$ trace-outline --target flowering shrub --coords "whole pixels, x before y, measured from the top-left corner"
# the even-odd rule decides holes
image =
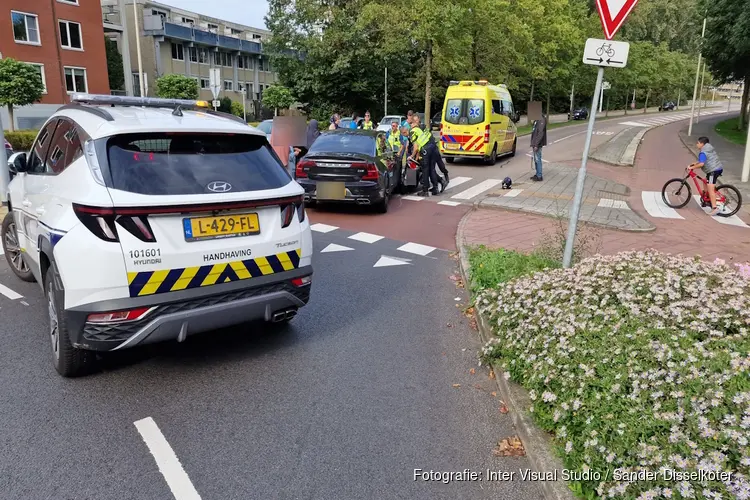
[[[540,426],[553,433],[566,467],[582,472],[599,471],[602,479],[577,482],[573,487],[587,497],[644,499],[671,498],[750,498],[750,300],[750,276],[735,266],[649,252],[629,252],[611,256],[598,256],[584,260],[574,268],[540,272],[479,292],[476,307],[488,318],[496,336],[483,348],[485,357],[498,359],[509,377],[526,387],[533,402],[531,410]],[[677,479],[665,475],[667,470],[681,472],[714,471],[731,473],[731,477],[706,476]],[[644,480],[615,478],[615,470],[657,474]]]

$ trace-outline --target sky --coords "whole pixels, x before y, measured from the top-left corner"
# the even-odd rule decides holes
[[[211,1],[201,0],[157,0],[161,3],[206,15],[224,20],[238,23],[258,28],[266,28],[264,20],[264,16],[268,13],[268,2],[265,0],[215,0]]]

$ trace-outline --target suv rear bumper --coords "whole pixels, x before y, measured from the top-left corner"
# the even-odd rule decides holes
[[[75,347],[89,350],[104,351],[118,350],[141,345],[172,340],[183,340],[186,336],[240,324],[255,320],[283,320],[287,315],[292,316],[309,301],[311,284],[297,286],[292,283],[293,279],[312,275],[312,266],[306,266],[292,271],[246,280],[154,296],[120,299],[90,304],[64,311],[71,341]],[[136,321],[106,324],[86,323],[89,314],[132,309],[143,307],[152,307],[146,316]]]

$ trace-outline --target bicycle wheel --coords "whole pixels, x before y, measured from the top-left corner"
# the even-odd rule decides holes
[[[678,209],[685,207],[689,202],[691,198],[691,189],[686,180],[682,178],[675,178],[666,182],[662,190],[662,198],[665,204],[671,208]]]
[[[738,189],[731,185],[720,185],[716,187],[716,192],[725,198],[724,209],[717,215],[723,217],[730,217],[736,214],[740,209],[742,205],[742,196]]]

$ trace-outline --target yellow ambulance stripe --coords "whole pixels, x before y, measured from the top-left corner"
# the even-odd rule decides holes
[[[171,270],[162,270],[160,271],[155,271],[149,280],[139,293],[139,295],[147,295],[154,294],[164,280],[167,276]]]
[[[187,288],[193,278],[197,273],[200,269],[200,267],[191,267],[185,269],[175,283],[171,288],[170,291],[174,291],[183,290]]]

